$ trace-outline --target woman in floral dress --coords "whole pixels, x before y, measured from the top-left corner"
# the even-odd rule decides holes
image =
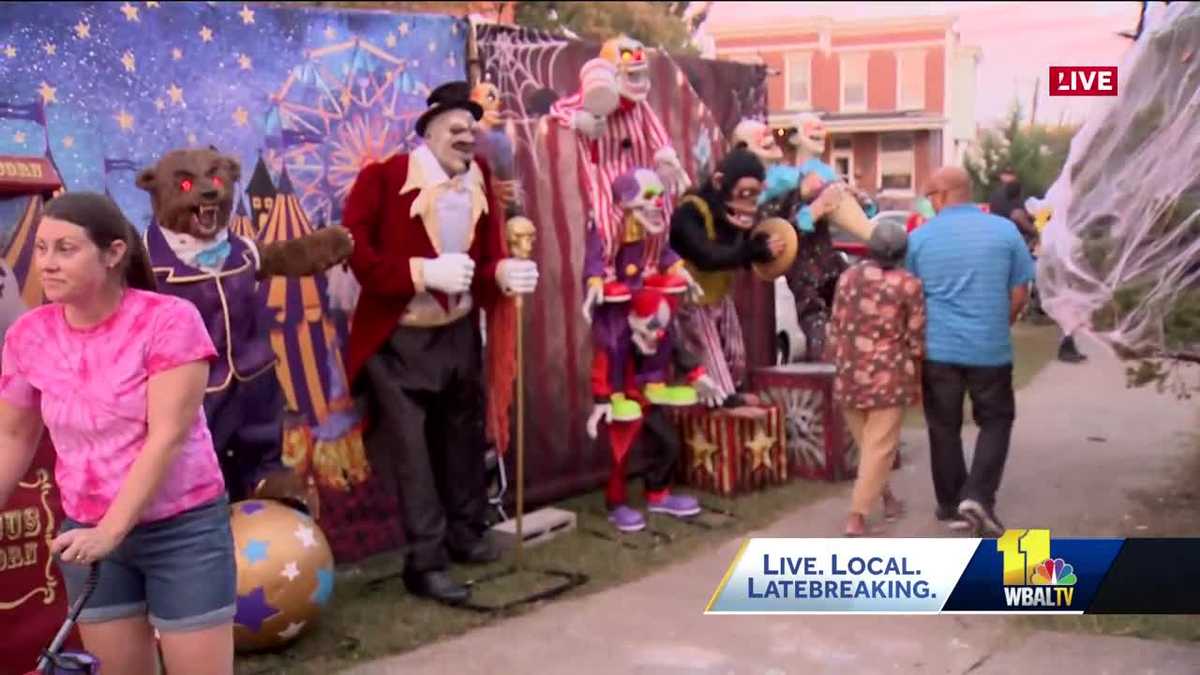
[[[895,459],[905,408],[920,401],[920,370],[924,352],[926,317],[922,284],[916,277],[900,267],[906,254],[907,236],[903,226],[881,223],[876,227],[868,243],[869,257],[846,270],[839,279],[827,335],[826,358],[835,364],[834,399],[842,408],[852,435],[860,450],[860,461],[845,533],[848,537],[866,534],[866,520],[874,504],[882,497],[885,518],[892,521],[903,512],[903,505],[891,492],[887,482]]]

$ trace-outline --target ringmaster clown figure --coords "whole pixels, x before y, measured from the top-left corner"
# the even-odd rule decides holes
[[[475,158],[477,124],[483,113],[466,82],[450,82],[437,87],[427,99],[428,107],[415,126],[424,143],[415,150],[363,168],[348,196],[343,221],[358,243],[350,259],[351,270],[362,287],[349,338],[348,375],[356,391],[365,393],[369,405],[366,443],[374,461],[395,479],[408,546],[403,580],[411,593],[450,604],[466,601],[470,592],[446,573],[449,558],[468,563],[494,562],[499,554],[485,535],[485,398],[479,310],[497,306],[506,295],[533,293],[539,275],[534,261],[505,257],[505,223],[487,165]]]

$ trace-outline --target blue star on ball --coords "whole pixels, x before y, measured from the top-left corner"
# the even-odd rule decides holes
[[[317,604],[323,606],[327,603],[332,593],[334,577],[332,568],[325,568],[317,571],[317,575],[318,585],[311,598],[312,602]]]
[[[268,552],[269,542],[252,539],[243,547],[242,552],[248,563],[252,565],[259,562],[264,561],[268,558]]]

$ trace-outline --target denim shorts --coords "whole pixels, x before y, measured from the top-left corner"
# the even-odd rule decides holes
[[[109,556],[102,561],[96,587],[79,616],[79,623],[94,623],[147,615],[151,624],[161,632],[196,630],[215,626],[232,620],[236,612],[236,563],[228,500],[223,496],[217,500],[165,519],[136,526]],[[91,567],[60,561],[69,602],[73,605],[84,589]],[[62,532],[85,526],[68,518],[63,523]]]

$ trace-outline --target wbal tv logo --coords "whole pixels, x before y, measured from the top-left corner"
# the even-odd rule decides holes
[[[997,542],[997,550],[1003,554],[1003,578],[1005,602],[1009,608],[1070,608],[1074,597],[1074,586],[1077,581],[1072,565],[1059,558],[1051,558],[1049,530],[1008,530]]]

